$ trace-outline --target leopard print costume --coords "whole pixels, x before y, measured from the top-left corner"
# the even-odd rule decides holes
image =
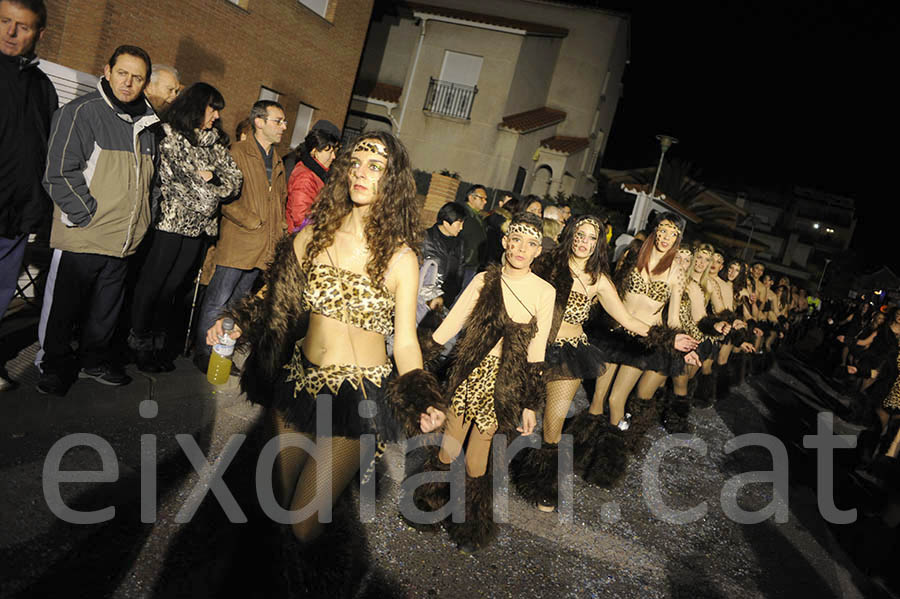
[[[496,384],[497,373],[500,365],[500,357],[493,355],[487,355],[461,384],[456,389],[451,400],[451,407],[456,415],[466,422],[474,419],[477,429],[483,434],[488,433],[497,429],[498,423],[494,407],[494,392]]]

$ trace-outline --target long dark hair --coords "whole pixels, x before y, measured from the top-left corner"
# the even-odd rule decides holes
[[[206,107],[221,111],[225,106],[224,98],[216,88],[204,82],[198,82],[191,85],[179,94],[169,107],[163,112],[162,119],[173,129],[189,140],[192,145],[197,145],[195,130],[201,128],[206,115]],[[228,136],[221,127],[220,120],[216,120],[212,126],[219,131],[219,137],[216,143],[228,146]]]
[[[387,167],[379,184],[379,195],[366,216],[365,237],[371,252],[366,268],[369,278],[376,284],[382,284],[389,260],[403,244],[415,251],[419,251],[421,235],[415,183],[408,153],[401,141],[391,133],[380,131],[364,132],[355,143],[345,145],[331,166],[329,178],[312,207],[310,215],[313,231],[303,263],[304,270],[308,270],[313,259],[333,243],[336,230],[354,207],[349,192],[348,175],[352,154],[358,142],[369,140],[376,141],[385,146],[387,153]]]
[[[661,258],[651,274],[658,275],[664,272],[670,268],[684,235],[685,221],[681,216],[671,212],[663,212],[657,216],[653,225],[653,230],[644,241],[638,254],[636,267],[638,271],[648,270],[651,253],[655,247],[656,229],[662,221],[668,221],[674,225],[679,230],[679,234],[672,246]]]
[[[597,229],[598,238],[593,252],[588,258],[585,264],[585,271],[591,278],[591,284],[596,283],[600,274],[609,276],[608,254],[605,230],[602,220],[596,216],[587,214],[569,220],[563,229],[559,236],[557,245],[549,251],[548,259],[553,265],[554,275],[569,268],[569,259],[572,254],[572,250],[575,234],[579,226],[586,223],[594,225]],[[555,275],[552,280],[556,280]]]

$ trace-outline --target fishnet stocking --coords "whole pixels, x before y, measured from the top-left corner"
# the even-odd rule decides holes
[[[324,438],[317,440],[312,434],[300,433],[318,444],[318,460],[310,459],[308,453],[297,447],[282,447],[276,463],[282,506],[294,511],[302,509],[311,504],[317,505],[315,512],[304,520],[292,525],[295,536],[302,542],[312,541],[320,535],[325,526],[318,521],[319,512],[327,503],[332,506],[359,470],[360,452],[360,440],[341,437]],[[270,428],[278,434],[299,432],[276,413],[270,420]],[[317,480],[321,472],[323,480]]]
[[[578,388],[581,384],[581,380],[575,379],[563,379],[547,383],[547,397],[543,420],[543,439],[548,443],[559,444],[565,419]]]

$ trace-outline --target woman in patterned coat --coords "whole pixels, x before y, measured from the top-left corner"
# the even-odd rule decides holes
[[[219,203],[240,191],[242,175],[227,149],[229,140],[219,124],[219,115],[225,104],[223,97],[214,87],[201,82],[194,84],[181,93],[163,115],[165,136],[159,146],[160,161],[157,172],[157,185],[161,194],[159,211],[154,220],[151,244],[136,285],[132,309],[132,327],[128,340],[139,370],[146,372],[172,371],[171,360],[164,356],[165,333],[175,293],[199,255],[204,243],[203,236],[215,237],[218,232]]]

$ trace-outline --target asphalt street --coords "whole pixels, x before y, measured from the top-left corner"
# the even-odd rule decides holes
[[[396,513],[404,464],[403,445],[389,445],[380,473],[376,516],[365,524],[374,572],[403,597],[625,597],[646,598],[869,597],[888,596],[883,581],[872,581],[858,555],[866,509],[860,509],[854,524],[826,524],[817,503],[816,453],[803,446],[802,435],[815,433],[817,414],[830,406],[839,414],[846,401],[812,370],[785,355],[772,371],[743,384],[711,408],[693,411],[694,440],[680,439],[672,449],[660,427],[651,432],[652,447],[631,462],[623,482],[608,490],[594,489],[575,477],[572,498],[560,513],[541,513],[509,492],[509,522],[500,525],[496,542],[472,557],[459,554],[445,534],[421,533],[406,526]],[[253,481],[258,453],[263,440],[260,410],[244,400],[233,377],[226,386],[215,388],[183,357],[172,374],[146,375],[129,368],[135,382],[121,388],[108,387],[89,380],[78,381],[64,399],[35,392],[34,343],[24,348],[7,366],[22,387],[0,395],[0,597],[283,597],[282,564],[274,528],[257,505]],[[790,460],[788,497],[777,496],[771,482],[736,482],[735,476],[774,468],[770,451],[755,445],[727,452],[726,442],[754,431],[778,435]],[[851,470],[843,470],[837,450],[835,507],[842,510],[856,507],[872,486]],[[771,516],[756,524],[740,524],[728,515],[734,504],[747,512],[762,509],[784,499],[786,522]],[[233,522],[214,493],[202,494],[202,483],[221,476],[244,522]],[[55,461],[61,470],[103,470],[107,475],[92,482],[52,482]],[[97,524],[73,524],[60,517],[59,503],[81,512],[97,511]],[[855,436],[860,428],[835,416],[835,432]],[[671,522],[672,511],[696,510],[686,523]],[[659,466],[659,486],[647,485],[645,472]],[[583,409],[587,399],[580,392],[573,410]]]

